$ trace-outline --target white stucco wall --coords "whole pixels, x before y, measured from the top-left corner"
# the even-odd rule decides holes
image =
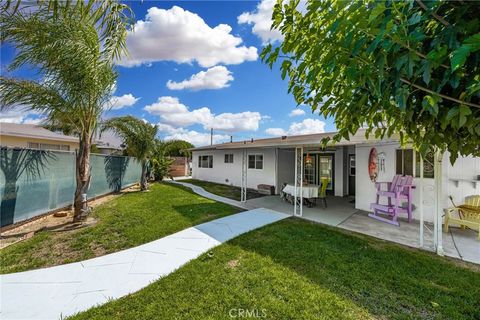
[[[237,186],[241,185],[242,150],[217,150],[193,151],[192,156],[192,178],[207,181]],[[250,149],[247,154],[263,154],[263,169],[248,169],[247,176],[247,188],[257,189],[258,184],[266,184],[276,186],[276,162],[275,149]],[[198,168],[198,157],[201,155],[213,155],[213,168]],[[234,154],[234,163],[224,163],[225,154]]]
[[[370,179],[368,172],[368,160],[370,151],[372,147],[376,148],[378,153],[385,152],[385,172],[379,172],[377,181],[391,181],[396,172],[396,149],[400,147],[399,144],[388,144],[386,145],[356,145],[356,208],[367,211],[371,211],[370,204],[375,201],[376,192],[375,185]],[[476,190],[471,182],[460,182],[458,188],[450,179],[455,177],[459,177],[467,179],[473,179],[476,175],[480,174],[480,158],[469,157],[463,158],[459,158],[453,166],[449,163],[448,155],[445,155],[443,162],[443,188],[442,207],[450,207],[451,205],[447,195],[452,195],[458,203],[463,202],[465,196],[476,194],[480,194],[480,183]],[[414,214],[414,219],[419,219],[419,188],[423,187],[424,195],[424,220],[432,222],[435,210],[435,196],[434,179],[430,179],[424,178],[424,183],[422,187],[419,178],[414,178],[415,187],[413,201],[415,207]]]
[[[458,186],[449,179],[455,178],[459,178],[471,180],[476,179],[477,175],[480,175],[480,157],[474,157],[470,156],[466,157],[459,157],[456,161],[453,166],[450,163],[449,154],[446,154],[443,161],[443,190],[446,196],[451,195],[456,203],[459,204],[463,202],[465,196],[474,195],[480,195],[480,181],[475,186],[472,182],[466,181],[459,181]],[[444,206],[450,207],[452,202],[445,196],[444,202]]]

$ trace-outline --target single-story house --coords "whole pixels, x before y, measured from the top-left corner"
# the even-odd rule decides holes
[[[1,122],[0,125],[0,145],[5,147],[24,148],[48,150],[73,151],[79,148],[79,142],[78,138],[51,131],[37,125],[29,124],[5,123]]]
[[[192,149],[192,178],[202,180],[242,187],[242,192],[248,188],[256,189],[260,184],[275,186],[275,194],[279,194],[282,185],[286,183],[299,185],[303,181],[313,184],[319,184],[322,177],[329,178],[327,193],[339,197],[351,196],[355,198],[355,207],[360,210],[371,211],[371,204],[376,200],[376,190],[374,181],[391,181],[396,174],[413,176],[415,188],[413,195],[413,218],[417,220],[433,222],[441,234],[441,223],[435,223],[443,213],[443,208],[451,207],[450,194],[457,203],[461,203],[466,196],[480,194],[480,158],[471,156],[458,158],[454,164],[450,163],[448,154],[439,157],[432,152],[423,159],[411,148],[401,148],[398,138],[377,139],[373,137],[366,138],[363,128],[348,140],[344,139],[334,144],[330,144],[325,148],[321,148],[321,140],[326,137],[333,137],[335,132],[261,139],[225,143],[196,148]],[[373,180],[369,171],[369,159],[373,148],[377,157],[377,171]],[[303,208],[295,206],[295,214],[301,216]]]

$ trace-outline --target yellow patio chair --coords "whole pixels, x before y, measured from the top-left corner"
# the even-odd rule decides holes
[[[329,183],[329,178],[323,177],[321,179],[321,186],[319,187],[318,198],[315,200],[319,199],[322,200],[325,208],[327,208],[326,193],[327,187]]]
[[[478,238],[480,241],[480,195],[474,195],[465,198],[465,203],[462,205],[456,206],[453,202],[452,198],[450,197],[454,206],[451,208],[445,209],[445,214],[444,231],[448,233],[448,228],[450,224],[456,224],[460,225],[463,230],[467,227],[471,228],[478,232]]]

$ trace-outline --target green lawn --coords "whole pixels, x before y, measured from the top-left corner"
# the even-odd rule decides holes
[[[165,236],[203,222],[238,212],[239,209],[198,196],[188,188],[167,184],[152,184],[149,192],[134,192],[124,194],[95,208],[92,214],[99,221],[93,226],[82,229],[60,233],[52,232],[40,232],[32,238],[10,246],[0,251],[0,273],[10,273],[78,261],[136,246]]]
[[[241,200],[241,188],[239,187],[228,185],[210,182],[201,180],[193,179],[186,179],[179,182],[184,182],[199,186],[203,188],[207,191],[216,195],[239,201]],[[257,191],[252,189],[247,189],[247,199],[251,199],[260,197],[265,196]]]
[[[465,265],[424,252],[294,218],[290,218],[238,237],[189,263],[172,274],[131,295],[77,315],[73,319],[229,319],[231,315],[238,315],[240,308],[269,319],[480,319],[480,269],[472,265]]]

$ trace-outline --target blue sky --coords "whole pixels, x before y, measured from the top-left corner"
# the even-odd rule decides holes
[[[272,0],[262,2],[246,1],[212,1],[198,2],[182,1],[178,2],[160,1],[128,2],[134,11],[136,20],[135,32],[129,34],[127,40],[130,58],[117,61],[119,75],[111,110],[106,113],[105,117],[133,115],[159,125],[161,138],[168,139],[179,138],[188,140],[198,146],[208,144],[210,140],[210,127],[214,128],[215,142],[227,141],[232,134],[234,140],[239,140],[289,134],[302,134],[334,130],[333,121],[311,113],[306,105],[297,109],[293,96],[287,93],[287,81],[282,80],[277,66],[272,70],[260,61],[259,55],[264,45],[270,42],[278,44],[281,40],[280,32],[269,30]],[[43,116],[13,111],[0,113],[0,121],[35,123]],[[15,49],[2,45],[1,52],[2,71],[9,62]],[[13,76],[30,77],[34,74],[32,70],[19,70]]]

